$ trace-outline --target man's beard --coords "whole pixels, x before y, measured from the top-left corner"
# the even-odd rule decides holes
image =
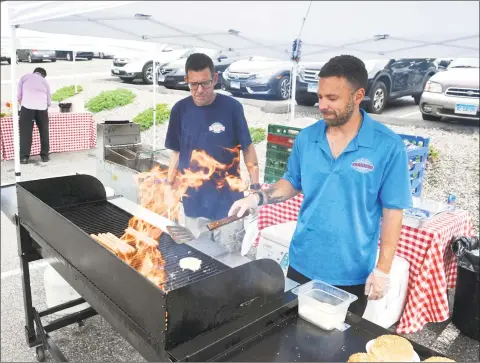
[[[354,103],[353,98],[350,98],[349,102],[343,112],[336,114],[336,117],[333,119],[325,119],[327,126],[332,127],[337,127],[342,126],[348,122],[352,116],[354,111]]]

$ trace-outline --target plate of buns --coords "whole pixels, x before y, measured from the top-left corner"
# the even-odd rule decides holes
[[[375,339],[369,341],[366,346],[366,352],[361,352],[351,355],[348,362],[421,362],[421,361],[418,355],[414,350],[412,344],[405,338],[395,335],[382,335]],[[424,361],[427,362],[454,362],[453,360],[442,357],[430,357]]]

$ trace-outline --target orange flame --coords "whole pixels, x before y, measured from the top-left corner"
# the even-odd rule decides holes
[[[239,169],[240,147],[227,150],[235,154],[232,164],[222,164],[202,150],[193,150],[191,158],[191,165],[196,171],[189,169],[184,170],[183,174],[177,173],[172,194],[166,196],[165,189],[168,170],[155,167],[150,171],[137,174],[135,180],[139,191],[140,203],[143,207],[168,219],[174,221],[179,220],[181,201],[183,197],[187,197],[187,189],[192,188],[197,189],[215,175],[217,181],[217,188],[223,188],[226,184],[233,191],[244,191],[247,187],[245,182],[237,176],[229,174],[228,170],[235,166]],[[165,291],[165,283],[167,279],[165,268],[165,262],[158,248],[158,240],[162,234],[161,230],[134,216],[130,220],[125,233],[120,239],[136,249],[134,254],[120,257],[140,273]],[[167,196],[168,200],[164,200]]]

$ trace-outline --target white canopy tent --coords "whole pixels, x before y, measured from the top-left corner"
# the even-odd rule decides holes
[[[348,53],[366,59],[378,58],[423,57],[438,58],[479,56],[479,3],[470,1],[451,1],[441,2],[419,1],[394,1],[390,2],[362,1],[280,1],[276,2],[268,1],[115,1],[18,1],[8,2],[12,41],[12,55],[15,48],[15,32],[18,27],[45,32],[133,40],[142,40],[156,43],[234,51],[240,55],[255,55],[278,58],[290,59],[293,41],[299,37],[303,42],[301,59],[315,61],[326,60],[336,55]],[[15,146],[15,172],[19,176],[18,123],[14,112]],[[12,82],[13,103],[16,108],[16,83]],[[15,66],[12,62],[12,79],[15,79]],[[292,107],[295,95],[292,91]]]

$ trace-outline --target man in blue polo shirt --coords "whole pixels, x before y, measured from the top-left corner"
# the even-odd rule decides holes
[[[243,153],[243,158],[249,172],[251,189],[259,190],[258,161],[242,106],[238,101],[231,97],[215,93],[214,88],[218,78],[213,62],[206,54],[196,53],[188,57],[185,67],[185,81],[191,90],[191,96],[181,100],[172,107],[165,143],[166,148],[172,150],[170,160],[165,200],[169,201],[169,196],[178,173],[183,173],[187,169],[198,172],[198,164],[191,162],[192,152],[200,149],[221,164],[230,165],[229,170],[218,171],[198,188],[189,187],[183,200],[186,227],[196,234],[209,222],[226,217],[233,203],[243,197],[243,193],[231,190],[226,182],[219,190],[219,182],[224,182],[227,175],[240,177],[240,166],[235,154],[232,150],[239,146]],[[243,221],[241,220],[217,229],[210,237],[221,244],[230,252],[239,252],[244,233]]]
[[[229,213],[241,215],[248,209],[264,204],[282,202],[302,191],[304,200],[299,213],[297,225],[290,247],[290,264],[287,276],[301,284],[313,279],[319,279],[356,295],[359,299],[350,306],[350,311],[362,316],[369,299],[381,299],[386,292],[391,267],[402,224],[403,209],[411,207],[412,203],[406,151],[401,138],[387,127],[375,121],[359,106],[364,98],[368,77],[364,63],[356,57],[343,55],[331,59],[320,71],[318,92],[319,106],[323,119],[301,131],[295,140],[284,177],[266,191],[253,193],[233,205]],[[381,242],[378,262],[375,266],[379,236]]]

